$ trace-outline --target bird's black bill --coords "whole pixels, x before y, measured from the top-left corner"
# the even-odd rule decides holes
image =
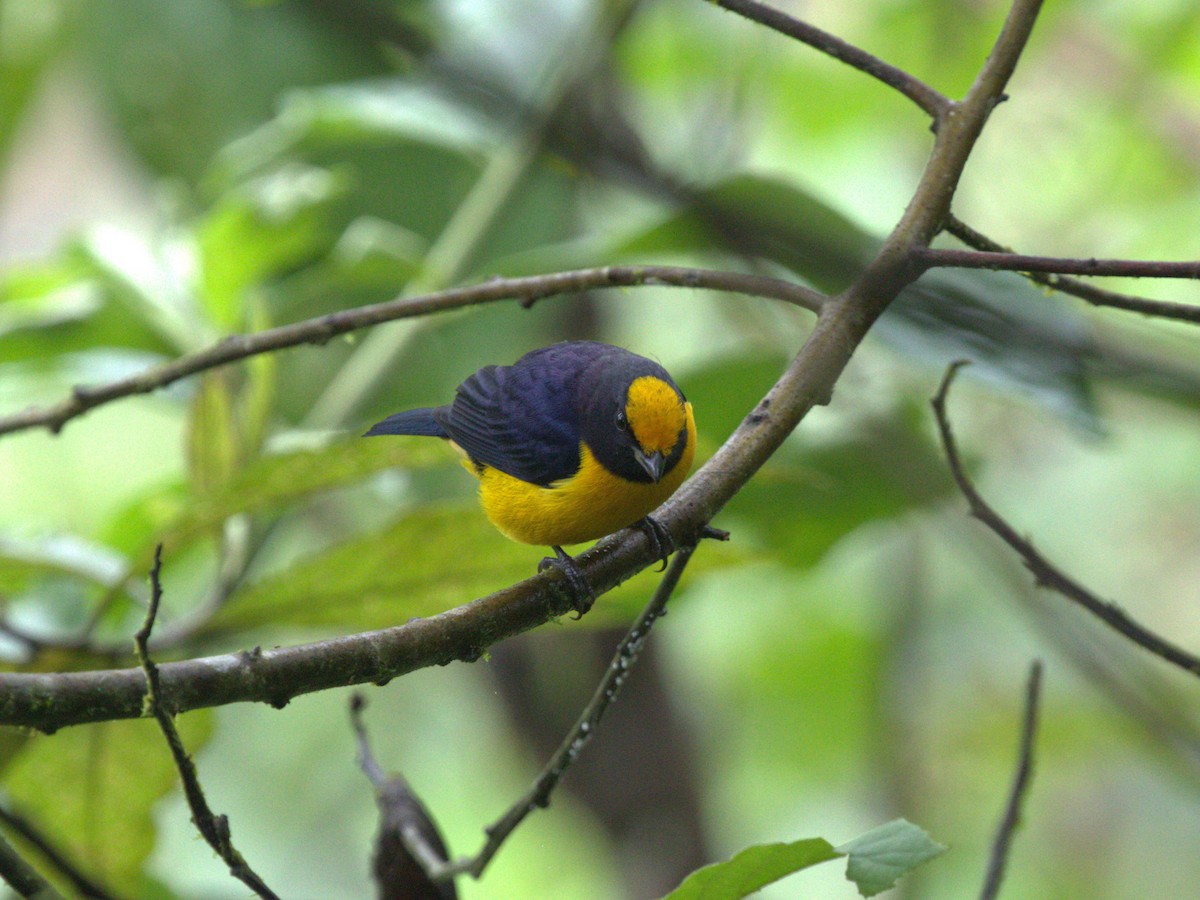
[[[656,452],[649,454],[645,454],[639,449],[635,449],[634,454],[637,461],[650,477],[653,482],[657,483],[663,475],[665,463],[665,458],[661,452]]]

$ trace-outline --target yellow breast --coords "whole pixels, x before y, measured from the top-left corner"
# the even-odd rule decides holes
[[[695,428],[691,405],[687,404],[687,442],[680,460],[658,483],[631,482],[614,475],[598,463],[586,444],[581,443],[581,464],[575,475],[546,487],[531,484],[488,466],[476,473],[480,479],[480,499],[486,515],[499,530],[513,540],[543,546],[568,545],[594,540],[633,524],[654,510],[676,490],[690,472],[695,450]]]

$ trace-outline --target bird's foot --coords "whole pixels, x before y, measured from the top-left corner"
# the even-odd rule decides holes
[[[561,572],[568,583],[573,596],[572,605],[576,613],[574,617],[577,620],[590,610],[596,599],[595,593],[575,560],[558,546],[553,546],[556,556],[543,558],[539,564],[538,571],[543,572],[552,567]]]
[[[662,562],[659,571],[663,571],[667,568],[668,558],[677,548],[675,541],[665,526],[656,519],[649,515],[636,522],[633,526],[642,531],[646,536],[651,545],[655,558]]]

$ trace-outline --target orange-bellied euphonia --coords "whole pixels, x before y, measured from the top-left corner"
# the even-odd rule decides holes
[[[463,465],[479,479],[481,503],[488,518],[505,536],[524,543],[551,546],[557,556],[542,563],[560,568],[574,589],[579,609],[585,609],[592,592],[563,546],[593,540],[634,524],[645,529],[660,551],[669,536],[648,514],[676,491],[692,466],[696,436],[692,407],[662,365],[621,348],[593,341],[565,342],[528,353],[511,366],[486,366],[462,382],[451,405],[402,411],[374,425],[366,435],[424,435],[449,439],[464,455]]]

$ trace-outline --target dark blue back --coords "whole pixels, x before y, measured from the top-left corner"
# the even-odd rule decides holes
[[[576,473],[581,458],[577,382],[586,369],[612,355],[628,352],[603,344],[592,342],[568,342],[533,351],[507,367],[487,366],[463,382],[451,407],[436,411],[434,416],[454,441],[473,459],[531,483],[546,485]]]

